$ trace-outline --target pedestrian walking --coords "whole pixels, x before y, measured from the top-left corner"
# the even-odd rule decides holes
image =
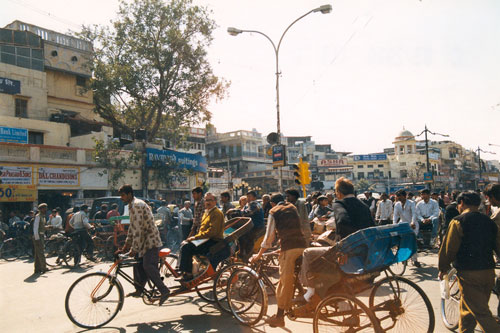
[[[478,193],[472,192],[464,192],[457,197],[458,208],[460,215],[454,218],[450,223],[447,235],[439,252],[439,277],[441,281],[450,269],[452,262],[457,271],[459,288],[461,292],[459,328],[459,332],[474,332],[477,323],[484,332],[500,332],[500,325],[493,317],[488,304],[491,292],[495,284],[495,264],[493,252],[500,256],[500,237],[497,226],[490,218],[479,211],[481,199]]]

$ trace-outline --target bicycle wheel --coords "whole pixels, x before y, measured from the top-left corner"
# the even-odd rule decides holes
[[[318,305],[315,312],[313,322],[313,329],[314,333],[329,332],[382,332],[377,319],[371,310],[359,300],[351,295],[343,294],[334,294],[321,301]]]
[[[216,276],[217,272],[218,272],[224,268],[225,262],[224,261],[220,262],[216,268],[214,268],[216,274],[211,277],[213,278],[199,285],[195,286],[195,290],[198,295],[199,296],[204,300],[208,302],[212,303],[216,302],[216,295],[213,290],[214,280]]]
[[[386,331],[411,333],[409,332],[433,332],[435,324],[434,312],[430,301],[422,289],[413,282],[405,278],[396,276],[391,276],[378,281],[374,286],[370,294],[369,301],[369,305],[372,310],[380,322],[381,327]]]
[[[57,240],[50,240],[46,242],[45,246],[45,250],[46,264],[51,267],[54,267],[62,263],[61,253],[63,252],[64,244],[64,242],[56,239]]]
[[[68,267],[73,268],[79,265],[81,257],[81,251],[79,246],[75,241],[71,240],[70,240],[65,243],[61,254],[61,258]]]
[[[268,303],[268,297],[263,282],[258,277],[257,273],[249,268],[243,268],[241,269],[236,269],[230,276],[227,288],[227,300],[232,313],[239,322],[248,326],[252,326],[258,323],[267,311]]]
[[[105,250],[105,256],[106,260],[113,260],[116,249],[114,245],[114,238],[113,236],[109,236],[105,242],[105,246],[104,244]]]
[[[231,310],[227,301],[227,286],[231,275],[236,269],[245,267],[246,265],[242,263],[235,263],[222,268],[217,274],[215,278],[213,284],[213,293],[215,301],[217,305],[222,311],[226,312],[231,313]]]
[[[458,284],[458,278],[456,274],[457,273],[455,268],[452,268],[448,274],[449,284],[449,299],[441,298],[441,318],[443,322],[444,326],[450,330],[457,330],[460,316],[460,312],[459,305],[461,295]]]
[[[98,258],[102,260],[104,260],[106,255],[106,241],[102,238],[98,236],[94,236],[93,235],[92,240],[94,244],[94,258]]]
[[[178,276],[176,276],[168,269],[167,264],[174,270],[177,268],[178,264],[178,256],[174,254],[170,254],[165,257],[160,259],[160,275],[162,276],[164,284],[169,288],[171,288],[175,287],[179,285],[179,282],[174,279]]]
[[[71,321],[78,326],[84,328],[91,329],[100,327],[110,322],[122,308],[124,300],[123,288],[115,278],[102,272],[97,272],[85,275],[76,280],[71,286],[66,294],[65,303],[66,314]]]
[[[11,238],[4,241],[0,250],[1,252],[1,256],[4,260],[8,261],[12,261],[17,259],[21,256],[20,252],[21,252],[19,247],[18,240],[14,239],[15,238]]]
[[[393,275],[397,276],[401,276],[404,275],[407,265],[408,262],[406,261],[402,261],[404,262],[399,262],[388,267],[389,272]]]

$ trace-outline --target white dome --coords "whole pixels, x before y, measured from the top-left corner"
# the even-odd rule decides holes
[[[414,136],[410,131],[403,129],[397,136],[397,138],[404,137],[414,137]]]

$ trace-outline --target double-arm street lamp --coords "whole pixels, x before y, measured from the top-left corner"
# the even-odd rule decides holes
[[[291,23],[284,31],[279,40],[277,46],[269,36],[262,32],[254,30],[247,30],[239,29],[232,27],[228,27],[227,31],[230,35],[235,36],[245,32],[250,33],[256,33],[261,35],[265,37],[271,44],[274,50],[275,54],[275,64],[276,86],[276,99],[277,121],[277,133],[279,142],[281,143],[280,115],[279,85],[279,78],[281,73],[279,69],[279,52],[281,44],[285,35],[290,28],[298,21],[312,13],[319,13],[326,14],[331,12],[333,6],[329,5],[323,5],[311,10],[298,18]],[[280,171],[280,181],[279,183],[280,191],[282,191],[282,176]]]
[[[445,137],[449,137],[449,135],[432,132],[429,130],[428,129],[426,125],[425,124],[425,128],[419,135],[418,133],[417,137],[425,133],[425,143],[426,161],[426,165],[427,173],[428,173],[432,172],[430,170],[429,154],[428,137],[428,133],[432,134],[433,135],[439,135]],[[429,183],[429,189],[431,189],[431,183]]]
[[[476,150],[474,151],[477,153],[478,157],[479,175],[479,180],[478,185],[481,181],[482,177],[482,167],[481,156],[481,152],[491,154],[497,154],[494,152],[486,151],[482,149],[478,146]],[[493,145],[491,144],[490,144],[488,145]],[[477,186],[478,189],[479,186]]]

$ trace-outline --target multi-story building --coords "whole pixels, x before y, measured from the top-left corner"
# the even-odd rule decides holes
[[[112,136],[112,129],[93,113],[93,100],[92,91],[86,90],[85,86],[90,74],[87,64],[93,53],[91,43],[69,36],[19,21],[15,21],[0,30],[0,125],[4,134],[0,138],[0,150],[1,186],[10,188],[11,198],[0,198],[1,210],[28,210],[38,201],[47,202],[50,207],[70,205],[75,198],[81,200],[106,194],[108,184],[106,176],[99,176],[103,170],[95,167],[92,162],[93,137],[105,140]]]

